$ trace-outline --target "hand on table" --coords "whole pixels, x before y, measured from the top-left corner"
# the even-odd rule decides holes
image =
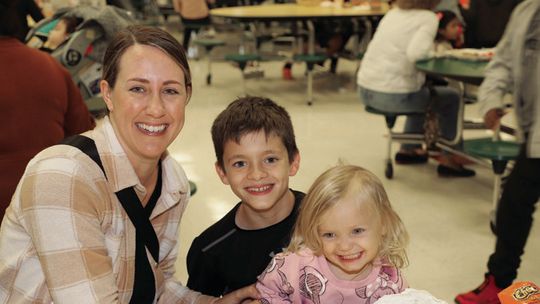
[[[495,129],[499,126],[501,118],[507,113],[502,109],[498,108],[493,108],[488,111],[484,116],[484,123],[486,127],[491,129]]]

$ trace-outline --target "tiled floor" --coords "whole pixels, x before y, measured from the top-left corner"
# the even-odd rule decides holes
[[[457,293],[475,287],[482,281],[487,259],[493,248],[495,239],[488,226],[488,216],[491,204],[493,174],[490,169],[479,165],[471,166],[478,172],[475,178],[457,179],[439,178],[436,173],[436,163],[432,161],[425,165],[394,167],[395,175],[393,180],[384,179],[385,127],[382,117],[365,113],[356,93],[354,75],[357,63],[342,60],[339,66],[337,75],[319,73],[315,78],[315,101],[313,107],[305,104],[305,88],[304,67],[299,64],[293,66],[294,81],[281,80],[281,63],[261,63],[265,73],[264,78],[246,80],[247,94],[265,96],[274,100],[288,110],[292,118],[302,159],[299,173],[289,181],[292,188],[305,191],[316,177],[326,169],[341,161],[366,167],[382,179],[392,203],[402,218],[411,236],[409,250],[410,266],[404,271],[411,287],[428,290],[441,299],[451,302]],[[191,61],[194,88],[193,95],[187,110],[186,124],[178,139],[170,146],[170,151],[185,169],[190,179],[197,184],[198,189],[184,215],[180,235],[180,256],[177,266],[179,278],[186,283],[185,255],[193,238],[224,214],[238,201],[230,189],[221,183],[214,170],[215,159],[210,134],[210,127],[214,118],[234,99],[243,94],[240,72],[229,63],[219,61],[213,65],[213,85],[206,86],[206,61]],[[540,226],[537,221],[533,227],[525,252],[518,279],[540,283]],[[466,116],[476,116],[476,109],[472,106],[467,109]],[[476,131],[465,136],[484,136],[483,131]]]

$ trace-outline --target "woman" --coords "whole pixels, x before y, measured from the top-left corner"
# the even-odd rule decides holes
[[[117,34],[109,46],[104,57],[101,91],[110,113],[96,127],[79,138],[90,138],[97,148],[97,158],[92,159],[86,155],[89,149],[58,144],[41,152],[29,164],[8,209],[0,234],[0,302],[35,303],[239,303],[244,296],[257,296],[253,288],[234,292],[219,300],[187,289],[174,279],[174,265],[178,252],[176,247],[178,226],[189,197],[189,184],[183,171],[165,149],[176,139],[184,123],[184,111],[192,90],[190,71],[182,47],[171,35],[160,29],[133,25]],[[127,201],[121,194],[127,192],[133,193],[133,197]],[[133,207],[143,213],[133,216]],[[98,166],[94,160],[101,161],[102,167]],[[153,236],[158,242],[151,242]]]

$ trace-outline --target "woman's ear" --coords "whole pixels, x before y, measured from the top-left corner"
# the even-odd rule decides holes
[[[106,80],[101,80],[100,83],[100,88],[102,95],[102,97],[110,113],[111,111],[112,113],[114,106],[113,108],[113,103],[111,98],[112,92],[112,88],[111,88]]]

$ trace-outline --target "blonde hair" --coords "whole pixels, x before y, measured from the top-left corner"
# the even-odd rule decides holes
[[[431,10],[435,8],[440,2],[440,0],[395,0],[395,5],[402,9],[426,9]]]
[[[322,254],[322,244],[318,234],[318,228],[322,216],[339,201],[347,195],[353,194],[359,202],[370,202],[372,209],[386,232],[381,239],[379,257],[390,262],[394,266],[400,268],[404,267],[408,264],[408,260],[405,249],[408,243],[408,234],[400,218],[393,209],[381,182],[374,174],[363,168],[352,165],[339,165],[325,171],[322,175],[318,177],[310,188],[299,209],[299,213],[287,252],[297,252],[306,247],[310,249],[317,255]]]

